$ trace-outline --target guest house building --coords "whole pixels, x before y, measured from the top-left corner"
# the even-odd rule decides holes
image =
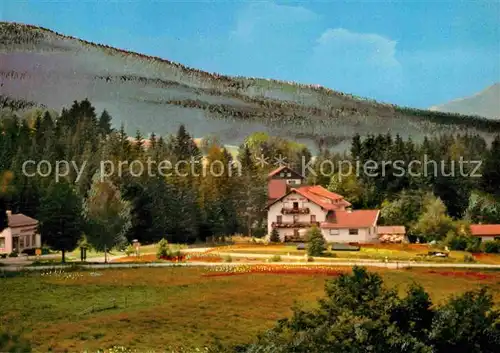
[[[340,195],[329,191],[321,186],[315,185],[305,185],[303,176],[287,167],[283,166],[268,174],[268,235],[274,228],[278,231],[281,241],[303,241],[305,233],[310,227],[317,226],[321,231],[326,241],[346,243],[350,242],[363,243],[378,242],[377,227],[377,222],[379,215],[379,210],[352,210],[351,204]]]

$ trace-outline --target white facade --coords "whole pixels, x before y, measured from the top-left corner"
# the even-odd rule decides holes
[[[499,236],[491,235],[486,235],[482,236],[477,236],[481,238],[481,240],[483,243],[489,241],[494,241],[496,239],[500,238]]]
[[[31,226],[27,227],[6,228],[4,231],[0,232],[0,253],[9,254],[16,250],[19,253],[24,250],[40,248],[41,246],[41,236],[36,231],[36,227]]]
[[[272,232],[273,227],[272,226],[273,223],[300,223],[323,222],[326,220],[327,211],[322,209],[322,208],[296,192],[292,192],[279,201],[271,205],[268,210],[268,235]],[[293,228],[277,228],[281,241],[284,241],[285,236],[293,236],[295,232]],[[309,209],[309,213],[302,213],[286,214],[282,213],[282,209],[293,209],[295,205],[299,210],[304,209]]]
[[[331,228],[333,229],[323,228],[321,229],[323,236],[327,243],[372,243],[378,241],[378,237],[376,229],[376,225],[372,227],[364,228]]]

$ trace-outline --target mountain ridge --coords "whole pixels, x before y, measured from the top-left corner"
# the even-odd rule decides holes
[[[475,116],[466,117],[455,114],[445,114],[403,107],[362,98],[336,91],[326,87],[268,79],[236,77],[202,71],[165,59],[94,43],[37,26],[6,22],[0,22],[1,95],[38,103],[54,109],[69,105],[74,100],[88,98],[100,109],[107,109],[113,116],[115,125],[125,124],[129,134],[138,130],[162,134],[174,131],[181,122],[196,136],[218,135],[224,143],[239,144],[247,134],[257,131],[265,131],[274,135],[292,138],[313,145],[324,143],[331,146],[347,141],[355,133],[365,134],[391,131],[406,136],[412,134],[418,137],[429,132],[470,129],[484,132],[500,131],[500,124]]]
[[[497,82],[470,96],[458,98],[442,104],[431,106],[429,110],[451,112],[465,114],[475,114],[492,119],[500,119],[500,82]]]

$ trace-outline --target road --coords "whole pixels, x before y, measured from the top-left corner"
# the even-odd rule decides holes
[[[422,267],[425,268],[446,268],[469,269],[500,269],[500,265],[478,264],[429,263],[399,262],[372,262],[350,261],[336,261],[335,263],[315,262],[273,262],[272,265],[279,266],[312,266],[344,266],[351,267],[357,265],[359,266],[395,269]],[[84,269],[132,268],[163,267],[203,267],[226,266],[265,265],[271,263],[262,261],[263,262],[238,262],[224,263],[202,262],[180,263],[146,263],[132,264],[128,263],[88,264],[83,264],[79,266]],[[67,268],[72,265],[55,264],[57,265],[37,266],[16,266],[12,265],[0,267],[0,272],[5,271],[17,271],[21,270],[38,271],[54,270]]]

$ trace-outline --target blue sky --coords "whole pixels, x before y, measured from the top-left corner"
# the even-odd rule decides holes
[[[0,6],[0,17],[4,20],[35,24],[91,41],[162,57],[204,70],[226,74],[272,78],[322,85],[338,90],[393,103],[423,108],[475,93],[500,80],[500,1],[494,1],[316,1],[252,1],[166,1],[160,2],[138,1],[28,1],[4,0]]]

